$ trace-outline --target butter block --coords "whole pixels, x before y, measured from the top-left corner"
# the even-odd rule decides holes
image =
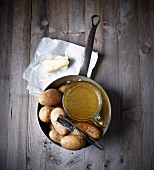
[[[68,68],[69,60],[68,62],[68,57],[58,56],[57,55],[54,59],[48,60],[44,60],[43,62],[43,66],[45,70],[47,73],[51,73],[61,69],[67,69]]]

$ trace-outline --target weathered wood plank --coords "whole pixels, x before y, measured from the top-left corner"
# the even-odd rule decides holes
[[[70,0],[68,6],[68,18],[69,34],[69,42],[70,42],[80,45],[85,46],[85,15],[84,17],[85,13],[85,2],[82,0],[75,0],[77,1]]]
[[[1,1],[0,6],[0,26],[1,24],[0,33],[0,65],[1,63],[0,70],[0,169],[4,170],[7,169],[7,156],[8,130],[7,132],[8,126],[8,118],[9,120],[11,116],[11,112],[9,108],[10,88],[9,80],[10,82],[10,63],[11,47],[12,26],[12,3],[8,2],[10,1]]]
[[[140,66],[141,86],[142,110],[142,129],[141,133],[143,133],[142,147],[143,151],[142,153],[143,161],[143,169],[146,170],[150,170],[154,169],[154,139],[154,122],[153,124],[154,116],[153,112],[154,108],[154,94],[153,96],[154,88],[154,9],[154,1],[150,0],[148,1],[140,0],[142,1],[138,1],[138,16],[139,14],[138,23],[139,33],[140,61]]]
[[[123,164],[126,169],[143,169],[142,158],[142,120],[141,97],[140,74],[140,62],[138,46],[138,27],[137,23],[138,19],[137,6],[137,2],[132,0],[128,2],[129,1],[121,0],[119,4],[120,7],[118,11],[119,13],[119,18],[117,18],[116,27],[116,35],[118,39],[118,43],[119,75],[119,82],[121,89],[121,111],[120,120],[121,118],[120,127],[120,134],[119,134],[121,145],[120,147],[121,151],[121,155],[123,158],[124,162]]]
[[[13,15],[12,14],[13,20],[13,25],[8,25],[13,28],[12,37],[11,55],[8,56],[11,62],[10,75],[10,114],[8,122],[8,138],[7,161],[7,169],[13,169],[11,170],[22,169],[26,169],[26,149],[27,127],[27,118],[28,98],[28,94],[26,90],[26,82],[23,80],[22,75],[29,62],[29,54],[30,26],[30,14],[29,10],[31,5],[30,1],[14,1],[14,9],[12,9]]]
[[[69,4],[67,0],[62,0],[64,1],[58,0],[54,1],[50,1],[49,6],[49,36],[54,39],[59,39],[68,41],[68,33],[69,35],[68,29],[69,25],[68,24],[68,6]]]
[[[37,99],[38,98],[31,95],[29,96],[28,115],[28,125],[27,144],[27,169],[34,169],[32,170],[39,169],[47,169],[45,168],[46,156],[46,143],[50,141],[46,137],[42,132],[38,122],[37,113]],[[44,36],[48,36],[49,29],[48,28],[48,1],[38,0],[33,0],[31,6],[32,10],[31,25],[31,33],[30,31],[31,36],[31,40],[30,45],[31,43],[30,54],[30,61],[33,57],[36,49],[41,40]]]

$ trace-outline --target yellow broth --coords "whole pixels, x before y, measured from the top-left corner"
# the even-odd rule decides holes
[[[81,120],[82,119],[88,119],[92,117],[98,111],[99,107],[99,103],[98,92],[96,91],[96,87],[90,83],[86,82],[76,82],[71,84],[67,87],[64,99],[64,104],[65,108],[70,116],[75,119]]]

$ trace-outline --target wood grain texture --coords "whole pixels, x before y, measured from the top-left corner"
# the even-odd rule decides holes
[[[49,6],[49,36],[53,38],[54,39],[60,39],[68,41],[69,30],[67,29],[69,29],[68,26],[69,28],[68,21],[68,2],[67,0],[59,1],[61,0],[58,0],[54,1],[50,1]],[[64,13],[61,15],[59,14]]]
[[[12,21],[10,17],[11,17],[12,13],[11,3],[8,2],[10,1],[1,1],[0,8],[0,23],[1,27],[0,32],[0,65],[1,63],[0,72],[0,118],[0,169],[2,169],[2,170],[7,168],[7,159],[8,133],[7,128],[8,130],[8,119],[10,119],[11,115],[11,110],[9,109],[10,91],[10,86],[9,82],[10,78],[10,57],[9,57],[11,54],[11,45],[12,25]],[[10,12],[9,10],[10,8]],[[9,26],[10,24],[10,28]]]
[[[50,142],[45,136],[42,132],[38,123],[37,116],[37,97],[31,96],[30,94],[29,98],[28,115],[28,123],[27,142],[27,169],[29,170],[34,169],[32,170],[39,169],[45,169],[46,155],[46,150],[45,143]],[[48,1],[37,0],[33,0],[31,4],[32,11],[31,16],[31,28],[30,32],[31,38],[30,45],[31,43],[30,50],[30,61],[33,57],[36,49],[39,43],[44,36],[48,36],[49,29],[48,22],[48,9],[47,11],[48,5]]]
[[[154,126],[153,122],[154,84],[154,18],[154,2],[151,0],[130,1],[122,0],[112,0],[108,1],[102,0],[62,0],[64,1],[56,0],[21,0],[17,1],[1,0],[0,5],[0,65],[0,117],[0,169],[16,170],[21,169],[37,170],[41,169],[68,170],[89,170],[103,170],[107,169],[112,170],[154,170],[154,145]],[[29,64],[39,43],[42,38],[47,36],[68,41],[85,46],[91,26],[91,15],[98,14],[101,20],[96,32],[94,46],[94,50],[99,52],[99,58],[96,66],[93,72],[92,78],[104,88],[109,96],[112,106],[112,120],[109,129],[104,137],[100,142],[105,146],[105,150],[101,151],[93,146],[79,151],[69,151],[61,148],[52,143],[42,132],[37,119],[37,98],[28,94],[26,88],[27,82],[22,79],[22,75],[25,69]]]
[[[69,33],[69,41],[73,43],[75,43],[82,46],[85,46],[85,2],[81,0],[73,1],[75,0],[71,0],[69,1],[68,10],[68,17]]]
[[[11,16],[13,20],[12,29],[12,38],[11,55],[9,55],[9,57],[11,62],[10,73],[10,99],[9,103],[10,111],[10,115],[8,121],[8,137],[7,160],[7,169],[26,169],[26,149],[27,127],[27,121],[28,99],[28,94],[26,90],[26,82],[22,79],[22,75],[29,62],[29,49],[30,43],[29,45],[30,35],[30,17],[29,13],[27,9],[30,9],[30,1],[14,1],[13,7],[15,7],[11,10],[13,11],[13,15]]]
[[[142,154],[143,160],[143,169],[147,170],[151,169],[150,170],[154,169],[154,145],[153,147],[154,139],[154,123],[153,125],[154,116],[153,112],[154,108],[154,94],[153,96],[154,88],[154,30],[154,12],[153,10],[154,6],[154,2],[151,0],[147,2],[145,1],[139,1],[138,6],[138,15],[139,41],[140,65],[140,81],[141,85],[142,113],[142,130],[141,132],[143,136],[142,144],[143,150]]]
[[[124,164],[127,168],[129,165],[131,169],[142,169],[143,165],[141,161],[142,159],[142,134],[141,132],[142,128],[142,124],[141,119],[142,121],[141,102],[141,97],[140,90],[141,92],[140,79],[140,60],[138,51],[138,36],[137,31],[138,33],[137,16],[137,3],[134,1],[119,1],[119,5],[122,7],[116,12],[120,14],[116,23],[116,33],[118,45],[118,49],[119,67],[119,85],[121,88],[121,113],[120,118],[121,120],[119,129],[121,133],[120,135],[121,139],[121,154],[124,160]]]

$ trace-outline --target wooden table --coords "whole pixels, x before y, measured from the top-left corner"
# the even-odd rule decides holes
[[[46,170],[50,169],[55,170],[84,170],[86,169],[99,170],[107,169],[112,170],[154,170],[154,32],[154,0],[118,0],[19,0],[1,0],[0,5],[0,105],[0,170],[20,170],[29,169]],[[72,42],[81,45],[85,45],[91,25],[90,19],[93,14],[97,14],[101,16],[101,21],[98,27],[95,40],[94,50],[99,52],[99,60],[93,72],[93,79],[99,83],[106,91],[111,101],[112,107],[112,120],[109,129],[104,137],[101,141],[105,147],[104,151],[99,150],[93,146],[80,151],[69,151],[59,148],[54,144],[44,135],[39,126],[37,119],[36,109],[37,105],[37,98],[28,94],[26,87],[27,83],[22,77],[24,71],[29,64],[38,45],[42,37],[47,37],[56,38]]]

